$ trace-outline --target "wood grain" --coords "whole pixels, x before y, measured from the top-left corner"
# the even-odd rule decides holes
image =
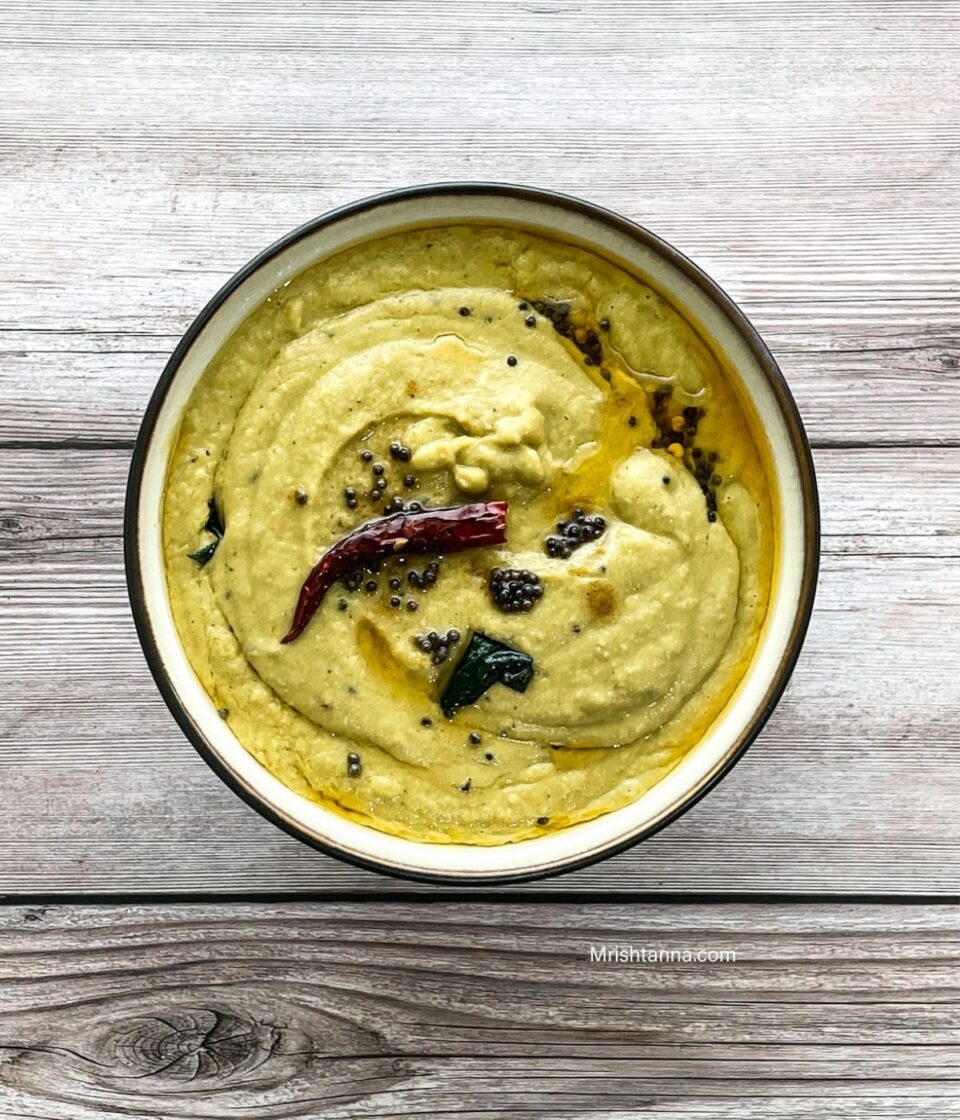
[[[130,440],[165,356],[195,313],[238,266],[281,233],[329,207],[380,189],[437,179],[496,178],[557,187],[614,207],[676,242],[740,299],[781,360],[817,442],[960,442],[956,191],[956,5],[949,3],[590,3],[434,2],[210,3],[197,21],[190,4],[99,2],[8,6],[0,69],[5,117],[22,125],[0,132],[0,206],[15,244],[30,246],[29,268],[21,252],[0,253],[0,439],[17,442]]]
[[[744,305],[781,365],[800,407],[814,447],[869,445],[960,446],[960,332],[947,327],[918,328],[905,334],[875,332],[847,321],[845,336],[836,328],[830,337],[817,337],[816,310],[808,310],[802,328],[792,333],[777,323],[775,310]],[[122,334],[111,331],[46,331],[0,330],[0,446],[132,446],[149,396],[179,338],[173,334]],[[960,306],[943,313],[960,322]],[[212,295],[217,283],[205,295]]]
[[[0,734],[6,812],[0,815],[0,891],[395,890],[394,883],[323,859],[274,830],[219,784],[175,729],[142,664],[123,591],[119,517],[129,449],[151,388],[183,329],[218,286],[263,244],[325,208],[376,190],[429,179],[494,178],[558,187],[613,207],[675,241],[731,291],[763,332],[793,385],[818,452],[825,516],[823,576],[816,615],[796,678],[762,739],[717,791],[667,832],[609,864],[561,880],[568,889],[956,892],[958,657],[960,366],[957,214],[957,11],[954,3],[642,3],[370,2],[189,4],[96,2],[0,3],[0,160],[0,655],[6,704]]]
[[[120,1114],[186,1120],[252,1116],[268,1118],[539,1117],[803,1118],[829,1116],[953,1117],[960,1106],[960,911],[951,907],[613,906],[369,904],[67,908],[7,907],[0,917],[0,1117],[101,1120]],[[681,954],[673,960],[626,963],[590,961],[591,945]],[[683,952],[736,955],[715,964],[682,959]]]
[[[954,0],[590,0],[326,0],[310,5],[277,0],[0,0],[0,785],[0,1120],[319,1118],[766,1120],[948,1119],[960,1115],[959,909],[960,721],[960,290],[957,286],[960,10]],[[815,446],[824,510],[824,562],[815,619],[792,685],[763,736],[715,792],[661,835],[602,866],[523,890],[537,905],[447,904],[425,889],[417,905],[385,900],[404,885],[322,858],[269,825],[221,785],[180,735],[145,670],[124,595],[119,516],[130,449],[150,391],[182,331],[221,284],[262,246],[330,206],[411,182],[487,178],[558,188],[614,208],[672,240],[731,292],[764,335],[793,387]],[[936,893],[944,906],[591,904],[582,892],[687,891]],[[9,896],[88,892],[326,892],[316,905],[24,906]],[[591,943],[738,952],[736,963],[590,964]],[[362,905],[334,901],[344,889],[368,896]]]
[[[150,389],[180,331],[231,270],[267,241],[312,214],[368,191],[423,179],[485,176],[555,185],[618,208],[677,241],[742,300],[785,366],[819,448],[827,517],[821,603],[798,676],[763,742],[717,794],[649,847],[639,885],[952,890],[957,878],[951,837],[956,705],[956,446],[960,441],[956,195],[956,10],[953,4],[505,4],[208,4],[200,21],[192,5],[100,3],[0,4],[4,16],[0,202],[0,437],[7,446],[2,478],[3,667],[12,685],[2,741],[12,803],[5,888],[241,885],[276,881],[301,886],[356,880],[270,831],[205,773],[172,727],[142,669],[122,595],[117,520],[126,455]],[[208,821],[226,822],[222,850],[214,851]],[[59,450],[77,444],[101,449],[101,458]]]
[[[717,790],[681,821],[632,852],[559,881],[570,890],[715,890],[938,892],[954,897],[960,882],[960,849],[954,824],[960,813],[960,619],[954,609],[960,590],[960,448],[887,448],[818,450],[824,524],[822,585],[805,651],[786,697],[759,741]],[[142,660],[127,608],[120,537],[127,450],[0,450],[0,672],[9,683],[10,714],[0,729],[0,760],[9,808],[0,818],[0,891],[396,890],[403,884],[342,866],[281,835],[223,787],[186,742],[164,707]]]

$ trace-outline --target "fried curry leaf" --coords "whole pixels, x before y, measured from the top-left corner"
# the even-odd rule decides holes
[[[224,525],[217,506],[215,497],[211,496],[208,502],[208,516],[203,531],[213,534],[215,538],[188,556],[202,567],[212,558],[224,533]]]
[[[204,528],[215,535],[218,539],[223,537],[225,531],[222,519],[218,509],[215,496],[211,496],[208,500],[208,517]]]
[[[189,558],[197,563],[202,567],[212,558],[219,544],[219,538],[218,538],[202,546],[194,552],[189,554]]]
[[[441,696],[440,705],[445,716],[450,717],[463,707],[476,702],[494,684],[501,683],[517,692],[524,693],[534,675],[534,662],[530,655],[510,647],[479,632],[474,632],[455,668]]]

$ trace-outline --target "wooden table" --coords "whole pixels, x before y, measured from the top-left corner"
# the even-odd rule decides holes
[[[960,213],[957,208],[960,8],[953,2],[497,2],[16,2],[3,4],[0,43],[0,650],[3,683],[0,956],[0,1118],[443,1117],[960,1117],[960,750]],[[121,510],[129,455],[149,392],[178,337],[211,293],[258,249],[301,221],[346,200],[415,181],[489,178],[556,187],[617,209],[675,242],[726,287],[764,334],[797,395],[815,450],[824,514],[822,577],[814,620],[795,678],[768,729],[721,785],[681,820],[630,853],[565,878],[505,891],[437,892],[355,870],[314,853],[268,825],[217,781],[180,734],[155,691],[136,642],[122,579]],[[620,963],[590,959],[600,945],[674,953],[674,959]]]

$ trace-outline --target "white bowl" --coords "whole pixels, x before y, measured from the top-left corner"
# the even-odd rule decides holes
[[[324,851],[363,866],[418,879],[487,882],[531,878],[579,867],[621,850],[658,829],[696,802],[735,762],[760,731],[786,686],[804,637],[815,593],[819,546],[819,514],[812,458],[796,406],[775,361],[743,313],[714,282],[670,245],[624,218],[574,198],[531,188],[493,184],[457,183],[410,188],[361,200],[309,222],[268,248],[237,273],[198,315],[171,356],[148,405],[132,460],[125,510],[125,552],[129,593],[139,636],[158,687],[183,730],[212,768],[256,809],[294,835]],[[426,843],[395,837],[348,819],[290,790],[251,756],[220,717],[186,657],[173,622],[163,564],[161,518],[165,473],[182,412],[206,366],[233,331],[273,290],[318,261],[355,244],[405,229],[466,222],[517,226],[582,245],[638,274],[696,322],[738,376],[764,430],[775,469],[769,483],[777,531],[773,586],[766,620],[752,661],[734,694],[701,740],[665,778],[630,805],[548,835],[494,847]]]

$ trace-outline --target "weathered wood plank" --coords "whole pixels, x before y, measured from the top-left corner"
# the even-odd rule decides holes
[[[823,551],[826,556],[960,558],[960,448],[909,447],[818,449],[814,458],[821,492]],[[124,449],[0,449],[0,566],[13,562],[50,559],[79,562],[120,557],[115,545],[121,536],[124,496],[131,453]]]
[[[960,850],[954,825],[960,810],[960,621],[954,608],[960,593],[960,449],[889,448],[817,452],[824,516],[823,572],[815,616],[799,668],[775,717],[751,752],[705,801],[661,835],[610,863],[559,880],[566,890],[860,890],[954,894],[960,883]],[[264,822],[221,785],[189,747],[162,704],[142,660],[126,604],[119,534],[128,451],[6,451],[0,453],[0,668],[7,685],[8,714],[0,730],[0,759],[8,808],[0,818],[0,891],[337,890],[393,890],[400,884],[345,867],[305,849]]]
[[[177,18],[178,6],[103,2],[29,10],[15,3],[5,24],[0,89],[9,119],[36,124],[0,134],[5,169],[0,198],[10,243],[31,246],[0,258],[0,439],[9,441],[130,440],[166,352],[217,286],[263,245],[317,212],[360,195],[410,182],[484,176],[553,186],[585,195],[647,223],[693,256],[740,300],[781,359],[817,441],[960,442],[960,347],[955,264],[960,246],[956,204],[955,5],[772,3],[732,6],[697,3],[494,4],[468,0],[453,9],[433,3],[214,5],[209,19]],[[123,349],[102,354],[103,335],[126,338]]]
[[[822,335],[824,326],[880,327],[895,314],[903,334],[930,327],[953,335],[957,302],[952,265],[960,238],[952,218],[953,195],[948,179],[925,200],[918,215],[869,211],[870,222],[845,224],[842,217],[861,192],[845,185],[826,219],[819,185],[797,195],[788,213],[757,216],[758,198],[736,206],[726,194],[658,194],[630,186],[601,187],[592,176],[547,179],[531,165],[524,180],[586,196],[643,223],[673,242],[710,272],[763,325],[764,314],[793,334]],[[352,199],[426,178],[414,168],[335,191],[267,193],[257,189],[212,189],[207,183],[153,186],[154,207],[145,214],[137,167],[126,169],[123,189],[93,180],[73,203],[93,245],[61,260],[62,244],[25,276],[19,259],[0,267],[0,325],[6,330],[99,330],[138,334],[178,334],[223,281],[267,244],[314,215]],[[5,207],[12,212],[25,207],[36,187],[31,175],[49,176],[42,201],[52,208],[67,190],[66,176],[77,174],[73,160],[60,167],[35,169],[5,189]],[[44,209],[32,221],[33,233],[42,247],[53,241],[57,227]],[[173,190],[204,218],[199,230],[173,207]],[[283,148],[264,152],[263,160],[283,161]],[[892,210],[904,196],[894,190],[885,202]],[[641,158],[639,143],[623,159]],[[714,219],[714,207],[726,211],[722,221]],[[428,134],[414,140],[429,146],[433,138]],[[163,278],[163,299],[158,299],[157,280]],[[947,174],[948,167],[929,172],[939,178]],[[461,178],[469,177],[469,165],[462,164]]]
[[[119,0],[0,2],[0,160],[0,571],[1,772],[0,891],[391,891],[402,885],[328,861],[274,830],[228,792],[195,756],[163,708],[141,660],[123,592],[118,528],[127,452],[62,452],[57,444],[129,445],[157,375],[188,321],[237,266],[284,230],[337,203],[407,182],[485,177],[555,186],[619,209],[676,242],[738,298],[783,364],[819,451],[825,520],[823,583],[805,656],[774,721],[735,772],[687,817],[631,854],[546,886],[571,890],[811,890],[956,893],[960,881],[958,733],[960,348],[956,3],[598,0],[594,4],[328,0],[323,5]],[[146,907],[0,907],[0,1120],[261,1117],[653,1118],[739,1120],[958,1116],[958,910],[953,907],[507,907],[488,904]],[[738,951],[736,964],[590,964],[590,943]]]
[[[324,51],[340,56],[369,51],[385,57],[410,51],[453,50],[468,59],[471,55],[509,55],[530,50],[534,38],[543,53],[587,57],[689,44],[708,57],[738,50],[748,55],[783,49],[786,40],[796,51],[817,44],[822,51],[850,52],[854,42],[867,58],[892,52],[914,57],[919,52],[956,50],[948,33],[960,30],[960,18],[951,0],[928,0],[905,7],[899,0],[857,0],[840,8],[823,0],[759,0],[750,4],[718,4],[711,0],[685,0],[682,5],[641,0],[599,0],[591,11],[546,0],[534,6],[463,0],[454,10],[433,0],[367,0],[361,13],[351,0],[326,0],[321,8],[299,8],[253,0],[242,3],[214,0],[205,7],[214,20],[174,22],[173,16],[192,7],[188,0],[144,0],[133,9],[121,0],[89,0],[84,5],[50,2],[23,7],[14,0],[4,0],[0,12],[18,17],[7,23],[5,41],[41,52],[50,47],[85,52],[92,48],[243,51],[249,49],[276,51],[285,57]],[[625,21],[642,17],[645,39],[639,44],[621,39],[608,15],[614,11]],[[547,19],[553,10],[565,18]],[[572,25],[582,33],[572,37]]]
[[[672,1117],[955,1116],[960,1049],[960,910],[950,907],[614,906],[368,904],[245,905],[103,908],[7,908],[0,912],[0,1083],[0,1115],[70,1120],[103,1120],[120,1112],[146,1117],[402,1117],[633,1116]],[[591,946],[640,950],[656,959],[621,963],[591,961]],[[724,955],[698,964],[696,953]]]
[[[855,443],[936,445],[960,443],[960,332],[951,336],[944,327],[905,329],[898,318],[885,333],[862,333],[851,315],[838,324],[822,324],[820,338],[816,321],[823,309],[805,308],[804,331],[792,334],[776,322],[777,311],[759,306],[752,316],[774,350],[800,406],[812,441],[819,446]],[[152,389],[177,341],[177,335],[127,335],[114,333],[0,330],[0,444],[56,445],[65,442],[132,444]],[[960,316],[960,305],[949,314],[955,323]]]

